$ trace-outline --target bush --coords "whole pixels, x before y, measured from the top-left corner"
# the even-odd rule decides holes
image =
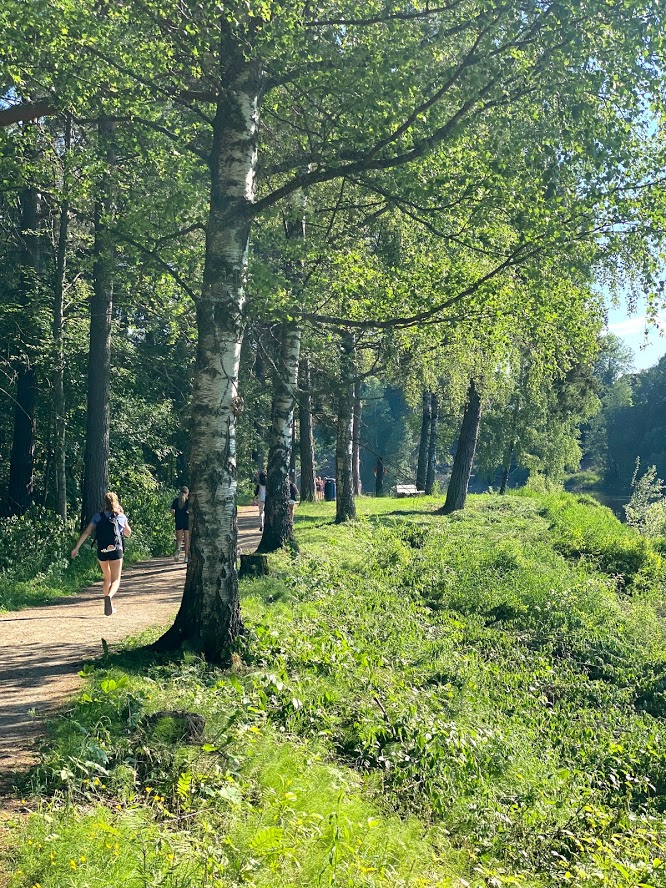
[[[156,556],[168,554],[173,550],[174,532],[173,517],[169,511],[174,495],[160,485],[147,469],[136,469],[124,472],[121,477],[114,478],[110,487],[116,491],[130,522],[133,532],[130,542],[131,546],[146,556]]]
[[[44,572],[52,569],[54,564],[67,560],[76,532],[74,519],[64,520],[53,513],[34,506],[30,511],[21,516],[14,516],[0,520],[0,574],[17,582],[29,580]]]
[[[590,561],[592,566],[617,579],[626,591],[644,591],[651,587],[658,588],[666,575],[666,566],[662,557],[649,540],[634,529],[622,524],[607,507],[602,506],[588,496],[561,493],[539,497],[542,507],[542,513],[551,523],[552,543],[557,550],[568,557],[581,557]]]

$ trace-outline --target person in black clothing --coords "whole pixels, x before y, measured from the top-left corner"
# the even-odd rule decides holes
[[[179,561],[181,551],[184,547],[184,563],[187,564],[189,559],[189,490],[187,486],[183,486],[180,490],[180,495],[172,501],[171,510],[175,518],[176,538],[176,550],[174,556],[174,561]]]

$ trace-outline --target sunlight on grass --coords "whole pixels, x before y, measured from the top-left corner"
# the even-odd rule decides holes
[[[54,722],[50,742],[22,790],[34,800],[35,814],[13,827],[5,857],[11,871],[8,888],[164,885],[168,888],[276,886],[559,886],[565,883],[617,888],[666,885],[662,860],[666,859],[666,740],[662,728],[666,707],[666,636],[663,618],[663,560],[659,550],[594,503],[572,495],[471,496],[468,510],[446,517],[435,514],[442,500],[360,499],[358,521],[335,526],[333,503],[302,504],[297,513],[299,552],[270,555],[271,575],[240,584],[245,633],[233,671],[211,668],[190,653],[164,663],[135,648],[86,671],[86,688],[74,706]],[[187,740],[172,712],[184,710],[205,717],[205,739]]]

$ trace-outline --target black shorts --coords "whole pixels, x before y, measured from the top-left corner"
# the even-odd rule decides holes
[[[99,561],[113,561],[122,560],[124,555],[124,551],[116,549],[108,552],[98,552],[97,556]]]
[[[185,520],[180,519],[180,520],[176,519],[176,531],[185,531],[189,530],[189,521],[186,516]]]

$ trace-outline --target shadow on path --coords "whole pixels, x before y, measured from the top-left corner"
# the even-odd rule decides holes
[[[118,612],[111,617],[104,617],[100,581],[74,596],[62,599],[53,604],[0,615],[0,785],[7,784],[12,772],[35,762],[35,743],[43,733],[43,721],[69,699],[82,684],[78,674],[84,664],[102,656],[102,640],[110,646],[152,627],[165,626],[171,623],[181,602],[186,567],[170,558],[157,558],[124,570],[119,594],[113,599]],[[260,540],[257,511],[253,506],[239,509],[239,550],[253,552]]]

